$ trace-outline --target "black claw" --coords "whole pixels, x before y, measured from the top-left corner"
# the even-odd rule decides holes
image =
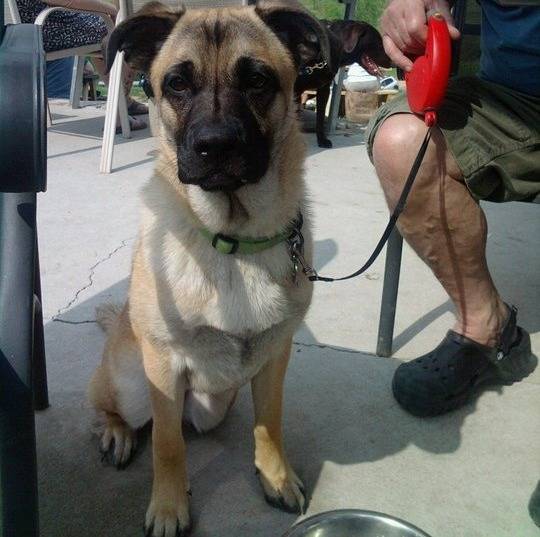
[[[99,449],[101,455],[101,463],[106,466],[114,465],[114,453],[115,441],[113,437],[108,448],[104,450],[100,444]]]
[[[190,525],[186,528],[182,529],[178,526],[177,525],[176,533],[176,537],[187,537],[191,531],[192,527],[191,522]]]
[[[126,461],[124,462],[119,462],[115,464],[116,470],[118,471],[122,471],[126,469],[129,464],[131,457]]]
[[[102,464],[105,466],[113,466],[115,465],[114,460],[114,456],[113,452],[109,451],[106,451],[108,452],[103,453],[101,459]]]
[[[192,529],[192,523],[191,519],[188,526],[182,529],[180,526],[180,523],[177,519],[177,524],[176,528],[175,537],[188,537]],[[154,529],[154,524],[153,521],[147,529],[146,524],[143,525],[143,529],[144,537],[151,537]]]
[[[113,438],[110,446],[108,450],[101,449],[101,445],[99,450],[101,454],[101,463],[106,466],[114,466],[118,471],[125,470],[127,467],[133,460],[136,453],[136,448],[134,447],[132,448],[128,458],[126,461],[121,461],[117,460],[114,454],[115,443]]]
[[[186,528],[181,528],[180,525],[179,521],[177,521],[176,536],[177,537],[187,537],[191,531],[192,529],[192,523],[191,518],[189,524]]]
[[[289,513],[294,514],[302,514],[300,507],[298,504],[294,506],[290,506],[286,504],[282,496],[275,498],[269,496],[265,493],[265,499],[267,503],[274,507]]]

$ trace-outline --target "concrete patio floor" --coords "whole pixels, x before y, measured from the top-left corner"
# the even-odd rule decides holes
[[[374,356],[384,260],[380,258],[365,276],[347,283],[318,283],[309,316],[296,337],[287,380],[284,431],[290,461],[304,481],[311,497],[307,515],[339,508],[361,508],[385,512],[412,522],[434,537],[534,537],[540,532],[528,516],[527,505],[540,476],[540,367],[526,380],[510,387],[490,388],[458,412],[434,419],[415,419],[401,410],[391,396],[390,381],[397,364],[433,349],[453,322],[452,309],[440,285],[407,247],[404,256],[396,323],[395,356],[389,359]],[[104,337],[94,322],[94,307],[103,302],[124,300],[137,222],[138,190],[152,172],[155,142],[145,130],[117,144],[112,175],[98,174],[103,110],[91,107],[75,111],[58,102],[53,104],[54,124],[48,134],[49,171],[47,192],[39,197],[39,228],[45,326],[51,407],[37,416],[41,522],[42,537],[139,537],[150,491],[152,470],[150,445],[146,446],[130,467],[121,473],[101,465],[93,430],[93,416],[85,397],[86,384],[100,358]],[[245,387],[224,425],[203,437],[187,432],[188,467],[193,493],[194,537],[280,537],[297,519],[266,505],[253,471],[250,393]],[[320,150],[308,133],[309,153],[306,169],[315,218],[316,265],[324,274],[341,275],[357,268],[373,248],[387,220],[386,206],[360,135],[334,136],[334,150]],[[521,203],[485,204],[489,222],[489,260],[495,281],[505,299],[519,307],[519,321],[532,335],[534,352],[540,352],[540,207]]]

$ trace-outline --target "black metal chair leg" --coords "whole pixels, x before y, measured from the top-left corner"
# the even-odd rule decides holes
[[[32,367],[33,321],[36,193],[0,193],[0,228],[2,235],[0,242],[0,338],[0,472],[2,492],[0,499],[1,506],[0,535],[7,536],[38,537],[38,512],[35,425],[34,421]]]
[[[0,495],[0,534],[7,537],[12,536],[38,537],[38,501],[34,414],[31,390],[21,380],[4,356],[0,356],[0,471],[2,479],[2,495]]]
[[[47,380],[43,320],[41,298],[40,270],[38,244],[36,232],[36,243],[34,273],[34,320],[33,343],[32,370],[32,377],[34,397],[34,406],[35,410],[43,410],[48,408],[49,404]]]
[[[388,357],[392,355],[392,349],[396,308],[398,292],[401,263],[403,239],[396,227],[389,238],[387,247],[383,288],[377,342],[376,355],[384,357]]]

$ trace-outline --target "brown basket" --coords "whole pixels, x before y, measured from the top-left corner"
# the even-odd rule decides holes
[[[377,109],[379,104],[378,97],[376,92],[363,92],[347,91],[345,97],[345,110],[347,120],[357,123],[367,123]]]

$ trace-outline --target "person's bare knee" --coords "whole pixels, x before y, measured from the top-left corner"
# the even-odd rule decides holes
[[[388,203],[391,209],[395,206],[414,161],[427,131],[427,127],[420,118],[411,114],[397,114],[390,117],[380,126],[375,138],[373,146],[373,156],[374,164]],[[417,186],[425,182],[435,185],[438,178],[442,175],[446,175],[456,180],[462,181],[462,175],[455,160],[447,148],[444,138],[439,130],[433,129],[432,137],[415,182]],[[429,193],[429,189],[423,189],[415,188],[417,197]]]
[[[373,143],[373,160],[377,174],[390,206],[394,206],[401,190],[426,130],[424,123],[416,117],[410,114],[397,114],[388,118],[379,128]]]

